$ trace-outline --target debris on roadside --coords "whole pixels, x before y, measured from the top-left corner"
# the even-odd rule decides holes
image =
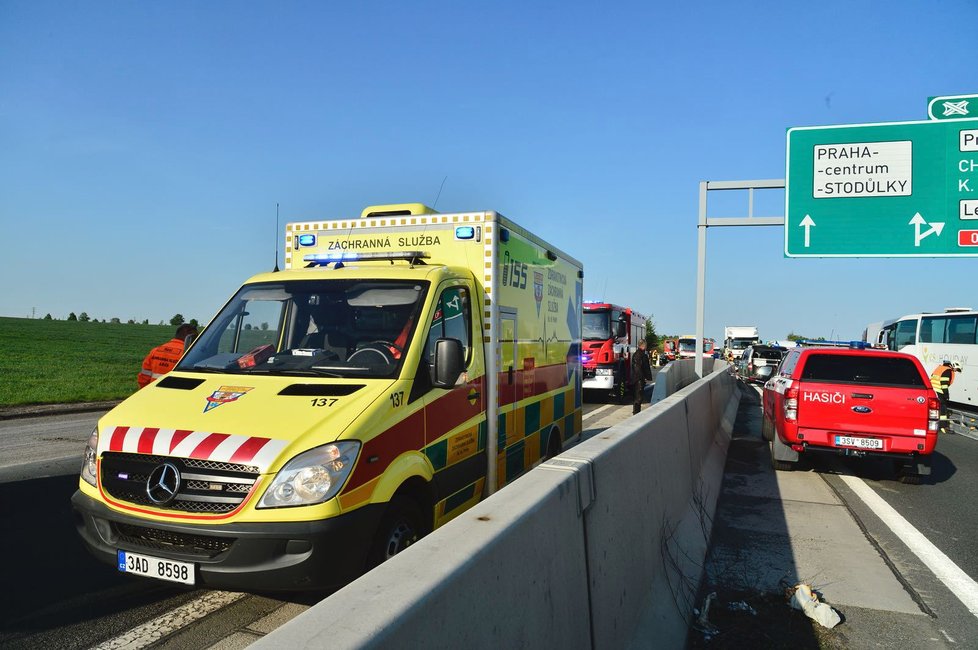
[[[711,603],[717,596],[716,592],[711,592],[705,599],[704,604],[693,624],[693,629],[702,633],[707,641],[713,636],[719,634],[720,630],[708,620]]]
[[[800,583],[785,591],[792,607],[803,612],[811,619],[817,622],[824,627],[830,629],[841,623],[841,617],[832,607],[821,601],[809,585]]]
[[[697,606],[693,607],[686,647],[690,650],[743,650],[747,648],[762,648],[766,650],[836,650],[849,647],[845,640],[844,624],[830,630],[813,621],[800,610],[792,608],[789,601],[793,591],[792,584],[786,581],[778,591],[769,591],[734,589],[719,585],[708,585],[717,594],[711,601],[706,617],[701,617],[706,605],[706,589],[700,593]],[[702,626],[700,620],[710,627]]]
[[[740,611],[748,613],[753,616],[757,615],[756,611],[750,604],[743,600],[739,601],[727,603],[727,609],[731,611]]]

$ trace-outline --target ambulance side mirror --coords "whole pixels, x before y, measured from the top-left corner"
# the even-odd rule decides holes
[[[441,388],[451,388],[455,386],[458,379],[464,369],[464,350],[462,344],[458,339],[443,338],[436,341],[434,351],[434,364],[432,382],[434,386]]]

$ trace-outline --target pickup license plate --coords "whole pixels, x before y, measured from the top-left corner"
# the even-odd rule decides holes
[[[836,446],[856,447],[860,448],[879,449],[883,448],[883,439],[853,437],[849,436],[835,436],[835,442]]]
[[[141,575],[169,581],[178,582],[190,585],[195,584],[195,567],[193,563],[169,560],[118,550],[117,555],[119,571]]]

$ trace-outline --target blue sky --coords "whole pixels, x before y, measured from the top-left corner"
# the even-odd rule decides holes
[[[585,262],[585,297],[624,303],[654,317],[659,333],[691,332],[695,325],[696,231],[699,181],[785,178],[785,132],[788,127],[926,119],[927,97],[978,92],[974,53],[978,6],[973,0],[863,2],[637,3],[555,2],[0,2],[0,316],[88,314],[97,319],[168,321],[175,312],[206,322],[247,276],[270,269],[283,241],[275,226],[276,202],[284,222],[355,216],[365,204],[436,200],[439,211],[497,210]],[[705,333],[720,338],[725,324],[757,324],[764,339],[788,334],[858,339],[866,323],[915,311],[978,304],[973,287],[976,259],[784,259],[781,228],[709,229]],[[713,202],[710,216],[743,216],[748,203],[743,195]],[[783,192],[757,198],[758,216],[783,215]]]

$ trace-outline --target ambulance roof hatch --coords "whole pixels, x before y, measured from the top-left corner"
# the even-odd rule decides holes
[[[431,214],[438,214],[438,212],[432,208],[420,203],[406,203],[402,204],[393,204],[369,206],[363,209],[361,213],[361,218],[365,218],[389,216],[409,216]]]

